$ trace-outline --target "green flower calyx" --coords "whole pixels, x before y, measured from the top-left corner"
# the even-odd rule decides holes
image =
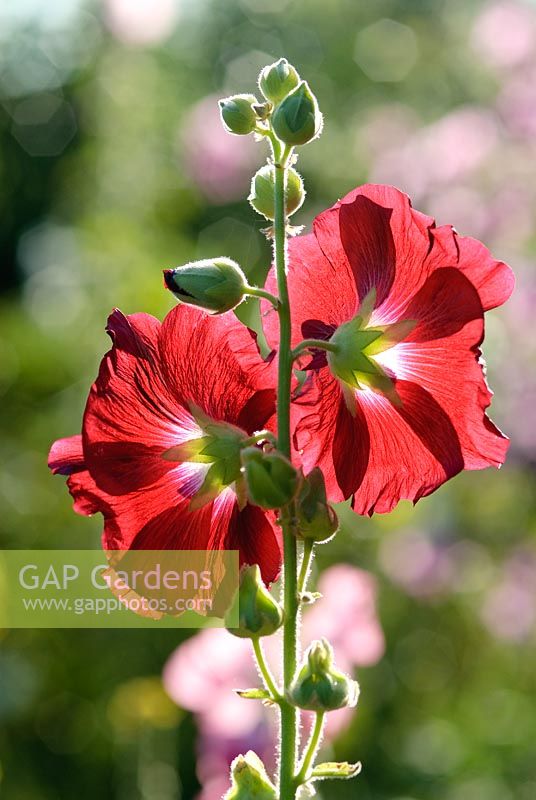
[[[367,387],[386,396],[394,405],[401,406],[401,400],[395,388],[395,383],[375,357],[389,349],[406,338],[416,325],[415,320],[404,320],[391,324],[370,326],[370,321],[376,298],[376,290],[372,289],[362,301],[357,315],[337,328],[329,342],[336,347],[327,352],[327,360],[331,371],[342,383],[347,403],[352,412],[353,390],[362,390]]]
[[[188,440],[167,450],[163,455],[166,460],[177,462],[187,462],[208,466],[202,485],[192,497],[190,503],[190,509],[195,510],[214,500],[225,489],[232,486],[237,496],[239,505],[242,509],[246,502],[246,494],[243,476],[241,472],[241,450],[249,444],[251,439],[245,431],[229,423],[216,421],[209,417],[200,409],[192,405],[190,410],[202,433],[199,437]]]

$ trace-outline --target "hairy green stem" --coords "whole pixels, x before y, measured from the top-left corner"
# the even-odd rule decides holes
[[[307,747],[304,753],[302,764],[296,778],[296,785],[299,786],[307,780],[308,774],[321,741],[324,718],[324,712],[318,712],[316,716]]]
[[[314,545],[314,541],[305,538],[303,546],[303,552],[299,575],[298,582],[298,594],[300,597],[305,588],[306,583],[312,560]]]
[[[278,287],[280,332],[278,366],[277,415],[278,423],[278,449],[290,458],[291,450],[290,427],[290,410],[292,367],[291,334],[291,318],[286,271],[286,225],[285,202],[285,176],[290,150],[286,147],[282,154],[280,145],[275,141],[273,148],[275,176],[274,219],[274,257]],[[298,596],[297,587],[297,543],[292,529],[295,509],[292,504],[281,513],[284,551],[283,568],[283,597],[285,616],[283,635],[283,680],[284,692],[288,689],[296,671],[297,659]],[[294,778],[298,741],[298,713],[296,708],[284,699],[280,706],[280,736],[279,791],[281,800],[294,800],[296,788]]]
[[[273,295],[269,292],[263,289],[257,287],[253,287],[248,285],[245,290],[246,295],[262,298],[267,300],[277,309],[279,305],[279,299]]]
[[[274,701],[278,702],[281,698],[270,669],[266,661],[264,653],[260,639],[258,638],[252,638],[252,644],[257,664],[265,684]]]

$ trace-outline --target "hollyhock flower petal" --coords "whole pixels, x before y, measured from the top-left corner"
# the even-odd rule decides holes
[[[237,322],[233,315],[228,314],[217,317],[211,317],[191,307],[177,306],[164,320],[159,340],[159,350],[163,374],[170,391],[184,406],[193,403],[199,406],[211,417],[239,425],[241,412],[248,403],[250,410],[254,404],[252,398],[256,389],[271,392],[271,399],[275,400],[272,367],[260,359],[255,341],[246,328]],[[247,419],[248,433],[263,425],[266,419]],[[265,410],[266,394],[261,399]],[[259,387],[259,375],[265,376]],[[233,363],[233,369],[229,370],[229,363]]]
[[[376,290],[376,307],[385,319],[394,316],[398,308],[405,306],[415,288],[421,284],[426,276],[425,260],[430,246],[429,230],[434,224],[433,219],[412,209],[408,196],[391,186],[366,185],[353,190],[334,206],[317,217],[314,224],[314,233],[325,256],[336,270],[349,268],[354,278],[358,298],[362,300],[372,289]]]
[[[49,463],[52,471],[70,475],[67,483],[79,513],[90,515],[98,511],[104,515],[103,546],[107,549],[239,549],[241,563],[259,563],[264,580],[271,583],[279,573],[281,554],[278,529],[273,517],[250,505],[240,508],[232,484],[210,501],[192,511],[190,501],[202,485],[210,465],[164,459],[164,453],[180,444],[204,435],[196,411],[215,420],[242,428],[244,436],[262,428],[273,417],[275,396],[272,368],[260,359],[253,338],[235,319],[209,318],[198,310],[177,305],[162,324],[150,315],[138,314],[126,317],[117,310],[109,317],[107,329],[114,344],[104,358],[86,405],[82,436],[56,442],[51,449]],[[239,363],[235,351],[241,351],[244,360]]]
[[[303,358],[298,365],[311,373],[295,403],[301,410],[293,440],[306,471],[318,464],[324,472],[331,501],[353,497],[353,508],[360,513],[391,510],[400,499],[419,500],[461,470],[502,465],[509,443],[484,413],[492,400],[484,375],[480,349],[484,333],[484,311],[505,301],[514,287],[510,267],[493,259],[487,249],[476,240],[458,236],[451,226],[436,227],[433,219],[413,210],[408,197],[393,187],[367,185],[356,189],[315,220],[314,235],[295,238],[289,251],[289,291],[295,324],[293,330],[294,347],[302,338],[330,339],[334,331],[357,316],[364,300],[375,308],[353,321],[356,347],[370,347],[362,361],[343,362],[341,377],[331,356],[314,350],[308,364]],[[265,314],[268,341],[275,336],[274,322]],[[368,364],[377,383],[362,383]],[[356,385],[344,383],[356,374]]]
[[[357,302],[357,295],[346,260],[336,267],[325,256],[316,238],[312,233],[290,239],[288,246],[288,283],[290,303],[292,311],[292,341],[293,347],[304,338],[328,338],[339,323],[342,315],[353,316]],[[278,314],[270,303],[264,300],[261,304],[264,331],[270,347],[277,348],[279,333]],[[268,275],[266,286],[271,293],[277,293],[277,282],[273,268]]]
[[[502,262],[494,259],[488,249],[479,241],[470,237],[457,236],[456,241],[459,251],[459,258],[457,266],[467,277],[471,281],[478,291],[484,311],[500,306],[507,301],[514,289],[515,281],[513,273],[509,266]]]
[[[352,269],[358,294],[361,299],[374,287],[377,293],[376,306],[379,320],[389,321],[402,310],[433,269],[444,267],[458,267],[473,282],[480,294],[483,308],[487,310],[506,301],[512,292],[514,283],[512,272],[506,264],[494,260],[488,250],[479,242],[469,237],[461,237],[449,226],[436,227],[434,219],[413,209],[409,197],[394,187],[370,184],[355,189],[330,209],[316,217],[314,228],[316,238],[326,257],[335,268]]]

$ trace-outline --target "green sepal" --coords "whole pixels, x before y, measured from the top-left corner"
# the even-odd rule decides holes
[[[232,786],[221,800],[278,800],[277,790],[269,778],[263,763],[254,751],[248,751],[245,756],[240,754],[231,764],[231,774]]]
[[[326,778],[345,779],[350,779],[360,774],[362,767],[360,762],[355,763],[343,762],[325,762],[317,765],[312,772],[311,779],[322,779]]]
[[[240,638],[257,638],[273,634],[283,623],[283,610],[267,589],[262,580],[259,566],[256,564],[243,566],[240,572],[239,587],[237,595],[238,603],[238,627],[227,626],[228,632]],[[233,603],[233,608],[237,607]]]
[[[288,504],[296,494],[300,483],[300,476],[289,460],[278,451],[266,452],[256,447],[246,447],[241,452],[241,458],[248,496],[251,503],[266,509],[276,509],[281,508]]]
[[[202,453],[204,449],[213,439],[209,436],[203,436],[198,438],[186,441],[178,445],[171,447],[162,454],[163,459],[174,462],[211,463],[213,459]]]
[[[315,467],[306,477],[303,481],[298,500],[297,509],[298,524],[296,528],[296,534],[298,538],[312,540],[318,542],[324,542],[332,538],[338,530],[339,525],[337,515],[333,508],[327,503],[326,488],[323,474],[319,467]]]
[[[242,698],[247,699],[261,700],[263,701],[267,700],[271,700],[271,694],[267,690],[259,688],[252,688],[243,690],[235,689],[234,692]]]

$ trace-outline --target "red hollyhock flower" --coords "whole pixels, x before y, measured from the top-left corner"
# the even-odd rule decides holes
[[[162,322],[144,313],[125,316],[116,309],[109,318],[107,329],[114,344],[101,363],[99,375],[90,392],[84,416],[82,434],[57,441],[50,450],[49,465],[53,472],[70,476],[67,481],[76,512],[89,515],[99,511],[104,515],[103,547],[108,550],[143,549],[239,549],[241,563],[259,563],[265,582],[273,581],[279,573],[281,554],[277,529],[266,512],[245,502],[240,487],[240,444],[255,431],[262,430],[273,415],[275,395],[270,367],[261,361],[250,333],[230,317],[211,318],[194,308],[177,305]]]
[[[389,512],[400,499],[419,500],[462,470],[502,465],[509,442],[484,414],[492,395],[486,384],[479,348],[484,336],[484,312],[505,302],[514,287],[510,267],[493,259],[487,249],[475,239],[460,236],[449,226],[436,227],[434,220],[412,209],[408,197],[393,187],[369,185],[358,188],[315,219],[313,234],[295,238],[289,245],[289,286],[293,320],[293,346],[306,337],[331,341],[337,352],[314,351],[308,362],[303,358],[299,364],[310,372],[302,399],[308,410],[296,426],[295,442],[307,471],[317,464],[324,470],[331,500],[351,498],[357,513]],[[275,345],[277,326],[275,315],[264,305],[267,339]],[[273,274],[267,288],[273,288]]]

